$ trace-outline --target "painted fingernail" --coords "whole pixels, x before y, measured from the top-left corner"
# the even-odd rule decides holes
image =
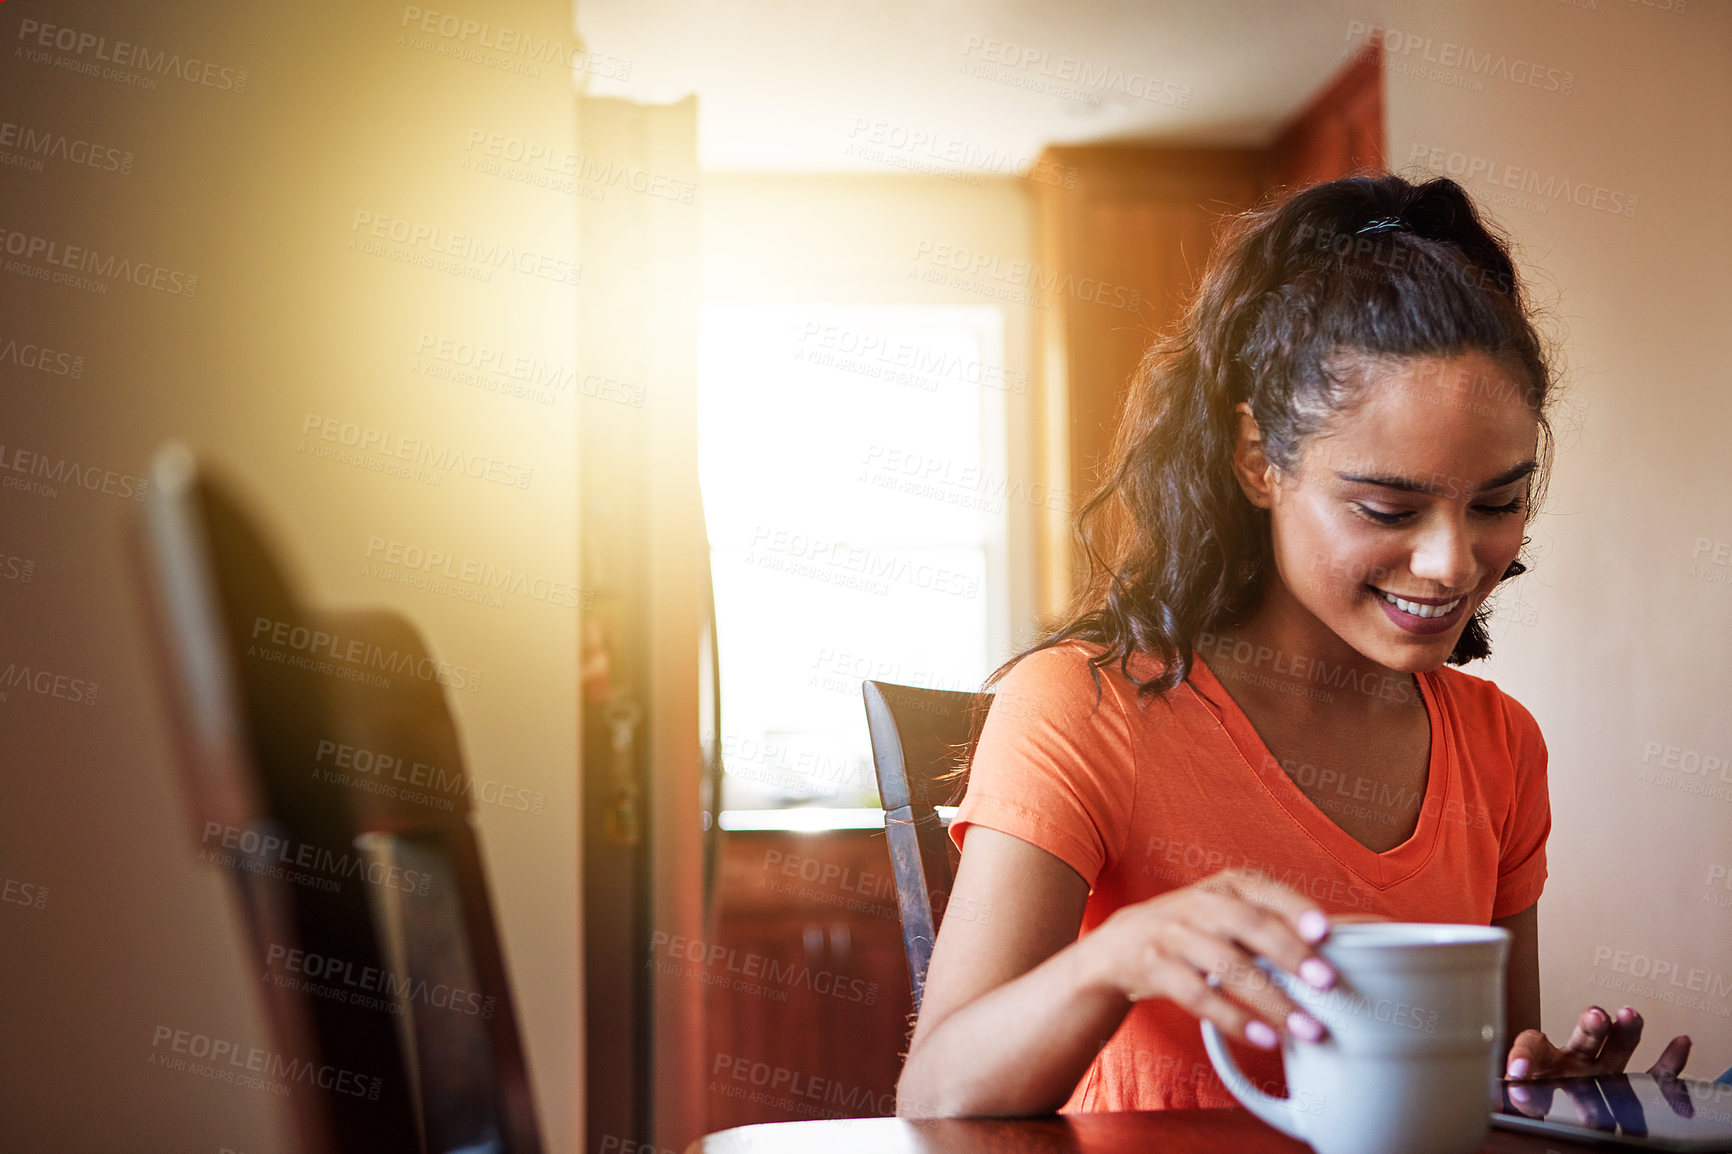
[[[1300,936],[1309,942],[1319,942],[1329,933],[1329,923],[1327,918],[1320,910],[1310,909],[1300,915],[1297,924]]]
[[[1531,1093],[1525,1086],[1511,1086],[1508,1091],[1512,1100],[1522,1104],[1526,1104],[1530,1101]]]
[[[1299,975],[1310,985],[1319,990],[1328,990],[1332,985],[1336,976],[1331,966],[1320,958],[1312,957],[1304,959],[1299,967]]]
[[[1529,1060],[1525,1058],[1517,1058],[1509,1062],[1507,1074],[1511,1079],[1523,1079],[1527,1077],[1530,1066]]]
[[[1321,1024],[1303,1011],[1295,1010],[1286,1018],[1286,1025],[1289,1032],[1304,1041],[1315,1042],[1321,1039],[1323,1032]]]
[[[1267,1050],[1275,1048],[1278,1042],[1278,1037],[1274,1029],[1264,1022],[1253,1020],[1245,1028],[1246,1039],[1254,1046]]]

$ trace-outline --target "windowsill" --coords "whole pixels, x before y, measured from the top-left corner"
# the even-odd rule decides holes
[[[882,830],[884,826],[884,810],[876,808],[802,807],[778,809],[739,809],[723,810],[719,816],[720,827],[726,831],[823,832],[839,830]],[[948,826],[956,811],[956,807],[935,807],[943,824]]]

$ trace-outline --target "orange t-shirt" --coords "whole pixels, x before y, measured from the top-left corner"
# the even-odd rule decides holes
[[[1228,866],[1253,868],[1310,897],[1327,912],[1414,921],[1487,924],[1535,903],[1546,879],[1545,844],[1550,828],[1545,745],[1531,714],[1491,683],[1448,667],[1418,676],[1431,732],[1429,771],[1417,829],[1408,840],[1379,855],[1353,839],[1312,803],[1272,758],[1251,723],[1199,657],[1187,682],[1153,703],[1138,703],[1134,687],[1112,665],[1102,670],[1099,708],[1086,657],[1100,648],[1072,643],[1031,654],[998,684],[972,764],[966,795],[949,830],[960,847],[971,824],[985,825],[1044,849],[1072,867],[1091,887],[1080,933],[1086,934],[1117,909],[1190,884]],[[1090,1067],[1064,1109],[1082,1111],[1231,1106],[1235,1103],[1209,1064],[1195,1017],[1164,998],[1138,1002]],[[1279,1055],[1233,1046],[1247,1076],[1278,1094],[1282,1085]],[[1389,803],[1373,782],[1334,783],[1344,802]],[[1138,658],[1131,671],[1145,679],[1159,668],[1152,659]]]

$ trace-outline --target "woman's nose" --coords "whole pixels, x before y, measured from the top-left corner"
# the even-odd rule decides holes
[[[1467,526],[1458,517],[1441,515],[1431,521],[1423,530],[1412,555],[1409,568],[1416,577],[1432,581],[1451,590],[1462,590],[1475,583],[1476,568],[1471,539]]]

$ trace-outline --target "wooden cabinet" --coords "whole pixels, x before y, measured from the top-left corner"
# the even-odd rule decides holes
[[[912,1002],[884,831],[844,830],[821,833],[731,832],[721,835],[718,910],[709,942],[703,944],[701,965],[693,962],[694,949],[672,958],[706,984],[706,1130],[758,1122],[893,1114],[895,1085],[911,1024]]]
[[[1266,149],[1177,148],[1136,144],[1053,147],[1044,151],[1028,184],[1036,202],[1038,286],[1046,286],[1037,318],[1036,479],[1069,496],[1074,510],[1101,480],[1127,386],[1154,337],[1177,321],[1196,286],[1222,218],[1255,206],[1269,191],[1384,167],[1381,64],[1374,51],[1353,61],[1285,125]],[[1059,614],[1085,570],[1073,552],[1069,512],[1050,511],[1037,536],[1036,606],[1049,622]]]

